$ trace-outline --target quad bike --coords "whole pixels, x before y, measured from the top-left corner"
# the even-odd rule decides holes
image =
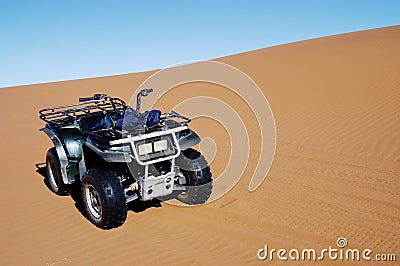
[[[55,145],[47,151],[46,160],[47,181],[51,190],[57,195],[69,195],[73,187],[79,187],[87,218],[96,226],[103,229],[111,229],[122,225],[126,220],[129,201],[150,201],[156,199],[176,198],[182,202],[191,205],[204,204],[208,199],[212,191],[212,175],[206,159],[192,147],[200,142],[199,136],[188,127],[189,119],[173,111],[163,114],[158,110],[140,112],[141,97],[146,96],[154,90],[145,88],[138,93],[136,109],[126,105],[123,100],[96,93],[93,97],[80,98],[78,103],[39,110],[39,117],[46,122],[46,127],[39,129],[47,134]]]

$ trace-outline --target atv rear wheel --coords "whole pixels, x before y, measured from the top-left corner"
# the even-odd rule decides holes
[[[81,186],[81,190],[84,208],[88,219],[96,226],[103,229],[109,229],[121,226],[125,222],[127,215],[127,208],[128,210],[123,187],[117,174],[111,171],[106,171],[96,168],[92,168],[86,172],[82,180]]]
[[[65,185],[63,181],[61,171],[59,158],[56,150],[54,146],[53,148],[49,149],[46,156],[46,168],[47,176],[46,178],[49,186],[52,191],[53,192],[58,195],[68,195],[70,192],[68,185]]]
[[[177,199],[184,203],[191,205],[195,205],[202,204],[206,202],[210,196],[212,191],[212,175],[210,169],[206,160],[201,154],[202,153],[190,148],[183,151],[180,157],[178,157],[176,163],[186,180],[185,187],[186,191],[178,195]]]

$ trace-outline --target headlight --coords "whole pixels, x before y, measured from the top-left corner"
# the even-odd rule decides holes
[[[162,151],[168,149],[168,143],[166,139],[165,139],[158,141],[154,142],[154,152],[157,152]]]
[[[152,143],[144,143],[146,144],[142,144],[138,146],[138,149],[139,155],[145,155],[153,152],[152,145]]]

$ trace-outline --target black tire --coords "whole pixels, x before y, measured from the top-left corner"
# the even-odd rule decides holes
[[[209,198],[211,194],[212,190],[212,174],[205,158],[200,154],[202,153],[190,148],[183,151],[180,157],[178,157],[176,163],[182,173],[185,177],[186,181],[186,186],[185,184],[186,191],[178,195],[177,194],[177,199],[186,204],[193,205],[204,204]]]
[[[88,220],[98,227],[104,229],[109,229],[121,226],[126,221],[128,207],[127,206],[124,190],[119,178],[117,174],[111,171],[107,171],[96,168],[89,169],[83,177],[81,184],[81,191],[84,210],[85,210]]]
[[[60,163],[58,155],[56,150],[54,146],[53,148],[49,149],[46,156],[46,171],[47,173],[46,180],[51,191],[58,195],[62,195],[61,196],[70,194],[70,188],[68,185],[64,184],[61,173]]]

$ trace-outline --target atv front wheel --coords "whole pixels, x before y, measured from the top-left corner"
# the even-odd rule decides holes
[[[68,185],[65,185],[62,178],[59,158],[56,150],[54,146],[53,148],[49,149],[46,156],[46,168],[47,176],[46,178],[49,186],[52,191],[53,192],[58,195],[68,195],[70,191]]]
[[[210,169],[206,160],[201,154],[202,153],[190,148],[181,152],[183,153],[177,159],[176,163],[186,180],[185,187],[186,191],[178,195],[177,199],[184,203],[191,205],[195,205],[202,204],[206,202],[210,196],[212,191],[212,175]]]
[[[96,168],[92,168],[86,172],[82,180],[81,186],[81,190],[84,208],[88,219],[96,226],[103,229],[109,229],[119,227],[125,222],[127,215],[127,206],[123,187],[117,174],[111,171],[106,171]]]

